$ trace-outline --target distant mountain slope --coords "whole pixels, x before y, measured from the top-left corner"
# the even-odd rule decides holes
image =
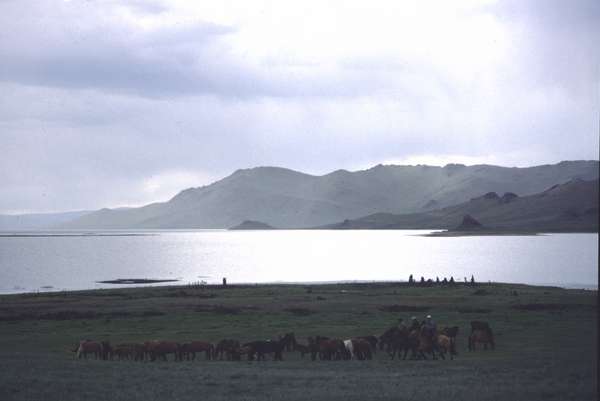
[[[268,230],[273,229],[275,228],[267,224],[260,222],[247,220],[236,226],[230,228],[229,230]]]
[[[11,230],[15,231],[28,230],[45,229],[69,222],[92,212],[90,211],[72,211],[74,212],[54,213],[26,214],[18,215],[0,215],[0,231],[4,231]]]
[[[429,212],[401,215],[379,213],[353,220],[346,220],[340,223],[323,227],[334,229],[454,229],[464,224],[464,217],[468,216],[488,229],[497,230],[533,231],[543,232],[562,231],[579,232],[598,231],[599,180],[587,181],[576,179],[560,185],[556,185],[540,193],[519,198],[513,194],[506,194],[499,196],[494,191],[461,204]]]
[[[466,166],[453,164],[443,167],[421,166],[376,166],[367,170],[352,172],[340,170],[321,176],[310,175],[283,168],[263,167],[241,170],[208,186],[184,190],[169,201],[126,210],[103,209],[62,226],[69,228],[228,228],[247,220],[260,221],[278,228],[299,228],[323,225],[379,212],[408,213],[457,204],[489,191],[513,192],[520,195],[532,194],[554,185],[578,178],[589,180],[598,178],[599,161],[570,161],[556,164],[525,168],[510,168],[485,165]]]

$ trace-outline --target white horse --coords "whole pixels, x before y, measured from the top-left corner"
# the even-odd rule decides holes
[[[352,340],[348,339],[343,341],[345,348],[349,353],[350,355],[350,359],[354,359],[353,343]]]

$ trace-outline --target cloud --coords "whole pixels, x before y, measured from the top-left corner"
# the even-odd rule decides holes
[[[595,40],[600,36],[598,2],[470,1],[455,3],[421,1],[360,3],[268,2],[195,2],[179,1],[139,2],[40,1],[25,9],[19,1],[3,1],[0,5],[0,157],[0,211],[50,211],[141,204],[169,198],[185,186],[198,186],[242,168],[260,165],[279,165],[321,175],[338,168],[357,169],[384,162],[415,163],[475,162],[522,166],[557,162],[563,159],[598,159],[599,53]]]

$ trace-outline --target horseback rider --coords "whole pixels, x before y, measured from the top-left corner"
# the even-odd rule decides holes
[[[433,338],[436,334],[437,327],[434,321],[432,320],[431,315],[427,315],[423,325],[423,328],[425,332],[429,337]]]
[[[403,323],[403,319],[399,317],[397,325],[397,329],[400,331],[405,331],[407,329],[405,324]]]
[[[411,318],[411,322],[410,331],[417,330],[419,330],[421,325],[420,323],[415,316],[412,316]]]

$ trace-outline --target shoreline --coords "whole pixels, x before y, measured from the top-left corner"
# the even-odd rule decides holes
[[[290,282],[277,281],[271,282],[243,282],[229,283],[225,286],[218,283],[184,283],[168,280],[153,281],[149,279],[132,279],[137,282],[127,283],[115,283],[115,287],[109,287],[67,290],[63,289],[46,289],[42,291],[6,292],[0,292],[0,298],[6,297],[31,296],[92,295],[104,292],[118,291],[133,292],[156,291],[156,292],[191,289],[214,290],[239,289],[292,288],[327,288],[348,286],[363,289],[379,289],[389,287],[409,289],[434,290],[448,290],[464,288],[471,289],[481,288],[516,287],[539,289],[577,290],[598,292],[598,285],[579,283],[567,283],[563,284],[551,283],[530,283],[494,282],[476,282],[473,286],[469,283],[457,282],[453,285],[447,284],[438,284],[420,285],[418,282],[409,286],[408,281],[362,280],[357,280]],[[176,284],[164,285],[168,282],[173,282]]]

